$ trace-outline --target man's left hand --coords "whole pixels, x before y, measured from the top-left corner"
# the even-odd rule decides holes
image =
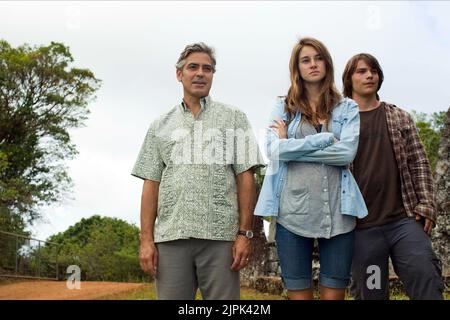
[[[250,239],[249,239],[244,236],[238,235],[232,248],[233,262],[231,266],[231,270],[236,271],[237,271],[245,267],[249,262],[250,254],[251,254],[252,246]]]
[[[424,231],[429,235],[431,235],[431,232],[434,226],[434,222],[431,219],[423,217],[418,214],[416,214],[416,221],[420,221],[421,219],[425,219],[424,227]]]

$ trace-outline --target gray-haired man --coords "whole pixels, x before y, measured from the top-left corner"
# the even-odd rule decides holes
[[[204,299],[240,299],[239,270],[247,265],[251,251],[252,220],[256,194],[253,170],[261,166],[263,162],[249,123],[244,113],[235,108],[212,100],[209,96],[216,64],[213,50],[202,42],[186,46],[176,65],[176,77],[183,87],[183,101],[151,124],[131,175],[144,179],[141,206],[141,235],[140,260],[143,270],[155,276],[158,299],[194,299],[198,287]]]

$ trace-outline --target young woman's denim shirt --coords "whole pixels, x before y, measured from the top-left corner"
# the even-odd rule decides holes
[[[303,139],[295,139],[295,133],[301,119],[301,115],[298,111],[288,126],[288,139],[281,139],[271,128],[267,129],[265,145],[265,151],[269,161],[263,184],[255,210],[255,215],[262,216],[278,216],[281,195],[287,170],[288,161],[312,162],[341,167],[341,213],[361,218],[367,216],[368,212],[363,197],[353,176],[346,166],[353,161],[357,151],[359,138],[359,108],[353,100],[344,97],[339,104],[333,108],[331,123],[332,132],[325,132],[307,136]],[[275,119],[288,120],[288,115],[285,111],[284,98],[280,98],[274,108],[270,118],[269,126],[273,124]],[[333,144],[334,136],[340,141]]]

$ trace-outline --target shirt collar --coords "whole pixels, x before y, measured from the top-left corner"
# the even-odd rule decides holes
[[[211,97],[209,95],[200,99],[201,110],[203,110],[203,111],[210,105],[211,101]],[[188,110],[187,106],[183,100],[182,99],[181,106],[183,111],[189,111],[189,108]]]

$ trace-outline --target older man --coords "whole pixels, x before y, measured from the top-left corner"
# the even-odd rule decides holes
[[[183,88],[183,99],[180,103],[151,124],[131,175],[144,179],[141,207],[141,235],[140,258],[142,269],[156,277],[157,299],[194,299],[197,289],[200,289],[203,299],[240,299],[239,270],[247,265],[251,251],[252,221],[256,195],[254,172],[263,162],[249,123],[244,113],[236,108],[212,100],[209,95],[215,70],[216,60],[212,49],[202,42],[186,46],[176,65],[176,76]]]

